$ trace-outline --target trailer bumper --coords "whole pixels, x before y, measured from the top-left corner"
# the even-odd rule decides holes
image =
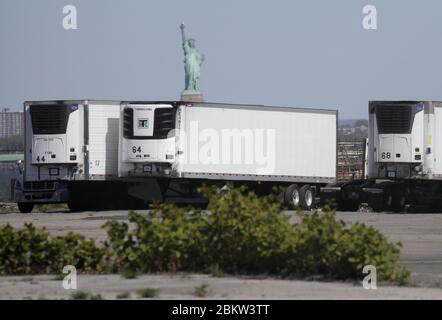
[[[17,182],[15,186],[15,192],[14,194],[16,203],[38,203],[42,204],[55,203],[66,203],[69,198],[69,193],[67,187],[65,183],[57,182],[54,183],[52,188],[40,188],[28,189],[30,188],[23,189],[22,183]]]

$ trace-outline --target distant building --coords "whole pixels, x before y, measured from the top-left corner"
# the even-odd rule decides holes
[[[17,161],[21,160],[22,162],[24,159],[24,154],[0,154],[0,202],[9,202],[13,201],[14,180],[19,174],[18,166],[17,165]]]
[[[0,111],[0,138],[8,137],[13,136],[20,135],[24,135],[24,116],[23,112],[11,112],[6,108]]]

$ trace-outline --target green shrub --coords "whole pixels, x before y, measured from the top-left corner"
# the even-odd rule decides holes
[[[51,238],[45,229],[38,230],[31,224],[25,224],[24,229],[15,229],[9,225],[0,226],[0,274],[27,274],[50,273],[60,273],[65,265],[74,265],[78,269],[84,271],[102,271],[104,267],[102,263],[105,253],[103,248],[98,248],[93,240],[86,240],[84,236],[78,234],[70,233],[62,237]]]
[[[209,201],[208,212],[190,208],[180,208],[171,204],[161,204],[153,206],[152,210],[145,216],[129,211],[129,222],[133,228],[126,222],[110,221],[103,225],[109,235],[102,248],[97,246],[94,241],[73,233],[60,237],[51,238],[45,229],[39,230],[27,223],[24,229],[14,229],[10,225],[0,226],[0,274],[15,274],[60,273],[63,267],[68,264],[76,266],[79,271],[98,272],[109,271],[121,273],[131,279],[140,273],[155,272],[205,272],[220,276],[225,273],[244,274],[269,274],[289,277],[319,275],[333,279],[361,279],[365,276],[362,271],[365,265],[376,266],[378,280],[405,284],[411,275],[399,262],[399,244],[392,244],[378,231],[372,227],[357,223],[349,226],[338,220],[333,212],[305,214],[299,213],[299,222],[293,223],[281,214],[281,207],[276,195],[261,197],[243,187],[237,188],[230,186],[225,190],[207,187],[199,190]]]
[[[212,272],[215,265],[217,274],[229,273],[242,274],[269,274],[289,276],[300,276],[321,275],[328,278],[341,279],[361,279],[365,276],[362,271],[365,265],[374,265],[377,269],[378,280],[406,283],[409,277],[409,272],[399,264],[399,245],[392,244],[379,232],[372,227],[360,224],[347,227],[343,221],[338,221],[332,212],[307,214],[299,213],[300,222],[293,224],[288,217],[281,216],[281,207],[275,196],[258,197],[255,193],[247,191],[246,187],[234,188],[230,187],[226,190],[220,191],[214,188],[202,188],[201,192],[209,201],[208,210],[211,214],[205,214],[199,210],[179,208],[170,204],[156,205],[147,217],[131,212],[128,219],[136,227],[130,231],[127,223],[112,221],[105,225],[109,235],[106,247],[110,253],[113,271],[156,272],[171,271]]]
[[[280,214],[281,210],[280,202],[273,196],[258,197],[255,193],[247,191],[246,187],[230,188],[220,191],[214,188],[204,188],[200,190],[210,201],[207,209],[212,213],[206,218],[206,223],[201,225],[200,233],[204,236],[205,251],[209,265],[217,265],[223,271],[229,273],[277,273],[284,262],[284,254],[294,237],[293,228],[290,222]]]
[[[154,298],[158,297],[159,293],[159,290],[155,288],[147,288],[138,291],[140,297],[143,298]]]
[[[111,258],[114,271],[126,272],[130,271],[141,272],[150,272],[175,271],[195,268],[201,263],[195,258],[200,258],[199,249],[202,245],[200,233],[200,225],[202,221],[201,212],[190,213],[184,208],[178,208],[170,204],[162,204],[150,211],[147,218],[133,212],[129,212],[129,221],[135,224],[135,229],[130,231],[128,226],[125,222],[109,221],[104,226],[108,233],[108,239],[105,244]]]
[[[71,294],[71,299],[74,300],[87,300],[89,297],[89,293],[82,291],[78,291]]]
[[[121,274],[123,278],[128,279],[136,279],[139,275],[140,274],[136,272],[131,270],[124,270]]]
[[[210,273],[212,277],[224,277],[225,275],[221,268],[220,268],[217,264],[210,267]]]
[[[195,287],[194,294],[194,296],[199,297],[206,297],[208,294],[208,287],[210,287],[206,284],[202,284],[202,285]]]
[[[71,294],[71,299],[74,300],[104,300],[104,299],[101,294],[94,294],[82,291],[78,291]]]
[[[399,252],[400,242],[396,245],[389,243],[385,236],[372,227],[357,223],[349,227],[342,221],[336,220],[335,213],[331,212],[307,214],[298,212],[298,216],[301,218],[301,222],[294,225],[296,237],[290,253],[285,273],[303,275],[321,275],[332,278],[341,279],[360,279],[364,276],[362,272],[365,265],[372,265],[376,267],[378,280],[392,281],[402,284],[406,282],[409,277],[409,272],[399,262]]]

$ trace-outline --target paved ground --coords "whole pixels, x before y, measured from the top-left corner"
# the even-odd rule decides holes
[[[232,299],[252,299],[256,298],[279,299],[305,298],[320,299],[351,298],[358,299],[388,299],[392,298],[407,299],[429,298],[442,299],[442,214],[397,214],[363,213],[338,213],[337,217],[349,223],[362,222],[372,225],[383,233],[393,242],[402,241],[401,259],[412,272],[412,286],[416,288],[381,287],[377,290],[369,291],[363,289],[360,284],[278,280],[270,279],[220,278],[205,276],[171,275],[143,276],[134,280],[122,279],[119,275],[101,276],[80,276],[79,281],[80,289],[88,292],[99,293],[108,298],[115,298],[118,293],[128,291],[132,293],[132,298],[137,297],[137,290],[148,287],[161,289],[159,298],[192,298],[195,287],[204,283],[208,284],[209,298]],[[101,227],[108,219],[127,220],[127,211],[71,213],[65,212],[35,213],[27,215],[15,214],[0,214],[0,224],[9,223],[15,227],[21,227],[26,222],[31,222],[38,227],[45,227],[54,235],[64,234],[70,231],[79,232],[98,241],[105,240],[106,234]],[[71,293],[61,288],[61,282],[50,276],[40,276],[36,277],[0,277],[0,299],[9,298],[67,298]]]
[[[128,292],[131,299],[140,298],[139,291],[147,288],[158,289],[158,295],[154,298],[163,299],[245,299],[273,299],[277,300],[292,299],[437,299],[442,300],[442,290],[431,288],[379,287],[375,290],[365,290],[359,283],[325,282],[266,279],[235,278],[231,277],[216,278],[206,275],[147,275],[134,279],[124,279],[118,275],[107,275],[101,276],[79,275],[77,292],[81,290],[93,294],[99,294],[105,299],[116,299],[118,295]],[[62,289],[62,280],[57,280],[52,276],[0,277],[0,299],[69,299],[74,291]],[[206,286],[206,295],[198,298],[195,294],[196,287]]]

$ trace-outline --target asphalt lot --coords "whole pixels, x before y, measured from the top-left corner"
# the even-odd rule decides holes
[[[145,275],[132,279],[125,279],[119,275],[79,275],[77,292],[81,291],[93,294],[99,294],[105,299],[116,299],[121,293],[130,293],[130,299],[140,299],[139,291],[147,288],[158,289],[157,299],[175,299],[179,300],[202,299],[239,300],[260,299],[279,300],[302,299],[328,300],[341,299],[381,299],[385,300],[394,299],[442,299],[442,290],[433,288],[413,288],[380,286],[375,290],[365,290],[360,283],[328,282],[249,278],[245,277],[228,277],[216,278],[208,275],[166,274],[159,275]],[[11,277],[0,277],[0,299],[70,299],[74,291],[63,289],[61,280],[57,280],[54,276],[41,276]],[[196,288],[205,286],[207,294],[203,297],[196,297],[195,292]]]
[[[211,298],[228,299],[268,298],[333,299],[337,298],[366,299],[384,299],[397,298],[402,299],[431,298],[442,299],[442,214],[399,214],[338,212],[337,217],[348,223],[362,222],[373,226],[383,233],[393,242],[402,241],[401,260],[412,272],[411,288],[381,287],[373,293],[363,289],[360,284],[267,279],[217,278],[201,275],[148,275],[141,277],[136,281],[125,279],[118,275],[98,276],[83,276],[84,290],[101,293],[108,298],[114,298],[117,293],[122,290],[135,292],[133,298],[139,286],[158,287],[164,293],[161,298],[193,298],[192,291],[195,287],[204,282],[211,288]],[[32,223],[38,227],[45,227],[52,235],[61,235],[71,231],[79,233],[102,242],[106,237],[106,232],[100,227],[107,221],[111,219],[127,222],[127,211],[69,213],[69,211],[60,212],[23,214],[0,214],[0,224],[8,223],[15,227],[22,227],[24,223]],[[68,293],[61,289],[61,283],[50,276],[38,276],[36,277],[0,277],[0,298],[42,298],[69,297]],[[285,212],[293,216],[293,220],[297,219],[292,212]]]

